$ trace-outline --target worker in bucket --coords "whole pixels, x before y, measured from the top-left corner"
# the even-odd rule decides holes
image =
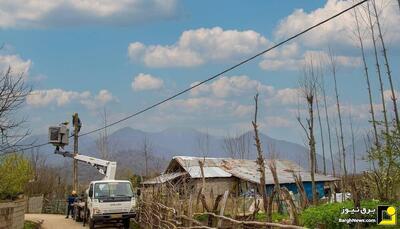
[[[77,194],[75,190],[74,189],[68,197],[67,200],[67,213],[66,218],[69,218],[70,213],[72,218],[73,216],[73,205],[77,196]]]

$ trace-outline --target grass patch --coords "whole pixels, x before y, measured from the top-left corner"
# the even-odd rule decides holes
[[[285,214],[281,214],[276,212],[273,212],[272,215],[272,221],[275,222],[280,222],[285,219],[288,219],[289,217],[289,216]],[[263,211],[262,213],[257,213],[255,219],[257,221],[266,221],[266,215]]]
[[[36,223],[31,221],[25,221],[24,224],[24,229],[38,229],[39,227],[40,226]]]
[[[198,215],[194,216],[194,219],[200,222],[207,222],[208,218],[208,215],[206,214],[200,214],[202,215]]]

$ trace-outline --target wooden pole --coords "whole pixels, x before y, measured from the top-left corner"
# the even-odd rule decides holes
[[[74,113],[73,117],[74,135],[74,156],[78,154],[78,135],[79,129],[78,124],[79,126],[78,119],[79,121],[78,113]],[[78,174],[77,161],[78,160],[74,159],[73,164],[73,190],[78,191]]]

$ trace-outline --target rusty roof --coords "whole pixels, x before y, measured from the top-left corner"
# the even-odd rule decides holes
[[[227,158],[211,158],[180,156],[175,156],[172,161],[176,161],[192,178],[201,178],[201,174],[200,170],[199,161],[204,161],[204,174],[206,178],[229,177],[234,177],[254,183],[260,183],[260,173],[258,169],[258,165],[255,160],[246,160]],[[293,161],[285,160],[275,160],[279,182],[280,183],[294,183],[293,172],[301,176],[303,182],[311,181],[311,174]],[[266,184],[274,184],[273,177],[268,165],[272,160],[265,160]],[[315,174],[315,181],[331,181],[338,180],[338,178],[332,176],[320,174]]]

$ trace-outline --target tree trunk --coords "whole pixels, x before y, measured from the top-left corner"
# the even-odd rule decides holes
[[[262,195],[264,208],[265,212],[269,211],[268,210],[268,200],[266,191],[265,176],[265,164],[260,138],[259,140],[259,135],[257,122],[258,102],[258,93],[257,93],[254,98],[255,102],[255,111],[254,120],[252,123],[254,129],[255,137],[254,137],[258,155],[257,159],[257,163],[259,167],[260,177],[260,191]]]
[[[318,94],[316,91],[315,96],[316,104],[318,120],[320,129],[321,143],[322,150],[323,156],[323,172],[325,176],[327,174],[326,169],[325,149],[325,148],[323,132],[322,124],[321,119],[319,105]]]
[[[323,77],[321,77],[322,83],[321,81],[323,97],[324,101],[324,105],[326,122],[328,134],[329,147],[331,160],[332,170],[333,176],[336,176],[335,169],[335,167],[333,155],[332,141],[331,134],[329,117],[327,107],[326,95],[324,81],[323,82]]]
[[[340,134],[341,143],[342,151],[343,164],[344,178],[344,185],[346,185],[347,179],[347,174],[346,159],[346,155],[344,142],[343,129],[341,114],[341,112],[339,98],[337,83],[336,70],[337,72],[336,65],[336,61],[334,56],[332,52],[330,51],[329,55],[330,57],[330,61],[332,74],[334,79],[334,84],[336,100],[337,109],[339,122]]]
[[[400,126],[400,122],[398,113],[396,97],[395,90],[393,85],[390,67],[387,54],[387,51],[383,37],[380,24],[379,16],[377,12],[376,4],[375,0],[372,1],[372,2],[374,13],[374,15],[376,19],[376,24],[378,28],[379,37],[379,41],[380,40],[384,58],[389,82],[391,91],[391,99],[392,99],[395,116],[396,126],[399,130]]]
[[[374,143],[378,150],[380,148],[380,144],[378,138],[378,133],[376,123],[375,114],[373,104],[372,94],[371,89],[369,76],[367,64],[365,56],[364,46],[363,39],[361,35],[359,22],[357,12],[355,8],[354,13],[356,23],[357,35],[360,46],[362,57],[364,69],[364,72],[366,80],[368,93],[369,99],[371,118],[374,135]]]

